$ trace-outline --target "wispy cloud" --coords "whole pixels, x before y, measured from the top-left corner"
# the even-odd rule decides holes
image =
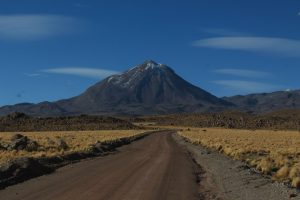
[[[26,73],[23,75],[30,77],[37,77],[42,75],[39,73]]]
[[[9,39],[26,40],[30,39],[30,40],[46,38],[52,36],[54,36],[68,33],[73,32],[78,29],[78,24],[80,26],[81,20],[70,17],[58,15],[36,15],[38,14],[27,15],[0,15],[0,39]]]
[[[200,30],[205,33],[216,35],[225,36],[249,36],[252,35],[244,32],[241,32],[233,30],[218,28],[201,28]]]
[[[261,78],[270,77],[271,75],[271,74],[266,72],[253,70],[241,69],[235,69],[227,68],[225,69],[221,69],[213,70],[214,73],[222,74],[227,75],[237,76],[251,78]]]
[[[226,88],[233,90],[237,92],[248,93],[267,92],[277,90],[282,90],[283,88],[283,87],[279,85],[275,85],[261,82],[253,81],[235,80],[215,80],[217,81],[213,81],[213,83],[223,86]]]
[[[66,68],[55,68],[42,70],[41,72],[48,73],[58,74],[73,75],[91,78],[101,79],[107,77],[111,75],[117,74],[120,72],[116,71],[103,69],[91,68],[73,67],[68,67]]]
[[[203,47],[219,49],[238,50],[246,51],[263,53],[267,53],[285,56],[300,57],[300,40],[296,40],[283,38],[261,37],[213,37],[215,38],[210,38],[194,41],[193,45],[197,47]]]

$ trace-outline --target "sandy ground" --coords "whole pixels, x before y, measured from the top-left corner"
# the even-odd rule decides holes
[[[176,141],[185,147],[190,152],[196,163],[197,163],[201,166],[202,172],[199,177],[200,181],[200,191],[203,198],[208,199],[240,200],[275,200],[296,199],[300,199],[300,194],[295,189],[291,189],[284,185],[279,183],[273,183],[270,178],[264,177],[252,169],[249,169],[243,162],[235,161],[220,153],[206,149],[198,145],[193,145],[185,141],[179,136],[174,134],[173,137]]]
[[[180,200],[190,200],[199,199],[199,186],[197,183],[197,166],[192,160],[188,153],[174,140],[171,133],[155,133],[143,139],[126,146],[119,148],[117,153],[112,155],[82,162],[61,168],[54,173],[50,175],[39,177],[14,186],[9,187],[4,190],[0,191],[0,199],[7,200],[80,200],[145,200]]]

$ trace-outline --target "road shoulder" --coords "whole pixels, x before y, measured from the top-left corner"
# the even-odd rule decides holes
[[[190,153],[194,160],[200,167],[202,169],[199,175],[200,192],[201,192],[204,199],[244,200],[263,200],[270,199],[275,200],[296,199],[300,199],[300,194],[295,189],[291,189],[284,185],[276,182],[272,182],[269,178],[263,176],[248,167],[243,163],[239,161],[235,161],[215,151],[209,150],[199,145],[194,145],[186,141],[177,134],[173,134],[173,139],[186,148]]]

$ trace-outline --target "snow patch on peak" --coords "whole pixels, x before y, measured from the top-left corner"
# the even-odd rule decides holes
[[[157,67],[157,65],[153,63],[147,63],[145,70],[146,69],[147,70],[151,68],[151,69],[155,69],[153,68]]]
[[[139,67],[138,65],[136,66],[135,66],[129,69],[128,72],[133,70]]]
[[[137,65],[133,67],[121,74],[114,75],[110,77],[108,77],[107,82],[120,87],[125,88],[130,88],[134,87],[135,83],[136,82],[137,82],[150,72],[149,76],[150,75],[151,75],[153,69],[153,72],[163,73],[167,67],[166,65],[154,62],[155,61],[145,61],[143,64]]]
[[[145,67],[146,70],[151,69],[159,68],[164,66],[164,65],[159,63],[159,64],[152,62],[150,62],[146,64],[146,69]]]
[[[107,82],[111,82],[114,78],[114,76],[112,76],[108,78]]]

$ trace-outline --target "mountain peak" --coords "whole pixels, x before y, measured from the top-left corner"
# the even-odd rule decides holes
[[[133,67],[128,70],[124,72],[124,74],[131,73],[143,73],[151,71],[156,71],[158,70],[162,72],[168,69],[172,71],[174,71],[166,65],[158,63],[152,60],[147,60],[142,63]]]
[[[153,60],[145,60],[143,64],[149,64],[154,65],[158,65],[158,63]]]
[[[152,60],[147,60],[142,64],[141,63],[140,67],[144,67],[146,69],[150,69],[151,67],[151,69],[163,67],[167,66],[156,62]]]
[[[154,62],[156,61],[150,60],[146,60],[141,64],[137,65],[121,74],[113,75],[107,78],[106,81],[115,85],[117,85],[123,88],[134,88],[133,85],[137,84],[143,79],[152,78],[150,77],[157,76],[162,76],[167,74],[168,73],[174,73],[174,71],[170,68],[165,65]]]

